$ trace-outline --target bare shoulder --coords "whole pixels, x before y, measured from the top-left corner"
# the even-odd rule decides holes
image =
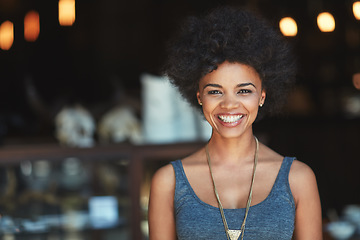
[[[169,164],[157,170],[152,179],[150,194],[149,207],[148,211],[149,227],[149,239],[176,239],[175,221],[174,212],[174,208],[173,201],[174,203],[175,181],[175,174],[172,166]]]
[[[164,210],[165,206],[169,206],[166,208],[170,211],[172,208],[172,203],[174,198],[175,188],[175,173],[170,163],[161,168],[156,171],[152,179],[151,184],[150,193],[149,210],[149,214],[155,211],[157,214],[160,208]]]
[[[175,185],[175,175],[174,170],[171,164],[168,164],[158,169],[155,173],[152,179],[152,184],[151,188],[154,189],[154,188],[164,190],[169,189],[173,189]]]
[[[322,239],[322,223],[321,204],[315,175],[312,169],[307,165],[301,161],[295,160],[292,165],[290,170],[289,179],[290,186],[294,199],[296,207],[295,229],[294,233],[295,239]]]
[[[300,181],[301,182],[299,183],[304,182],[315,180],[315,175],[312,169],[306,164],[298,160],[294,160],[290,170],[290,180]]]
[[[291,167],[289,175],[289,181],[291,189],[292,192],[296,201],[307,195],[316,194],[318,193],[316,178],[314,173],[312,169],[306,164],[298,160],[294,160],[294,161]]]

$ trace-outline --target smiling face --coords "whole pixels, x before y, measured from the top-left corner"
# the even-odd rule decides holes
[[[202,104],[204,116],[213,128],[213,135],[219,135],[228,138],[238,137],[245,133],[252,133],[252,124],[255,120],[258,112],[259,105],[263,105],[266,96],[265,92],[262,88],[261,80],[257,72],[250,66],[238,63],[233,63],[225,62],[219,65],[217,69],[206,75],[200,80],[197,95],[198,101]]]

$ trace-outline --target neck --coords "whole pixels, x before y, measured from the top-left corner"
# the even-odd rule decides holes
[[[254,136],[251,130],[249,133],[238,138],[223,138],[214,134],[212,136],[208,144],[209,152],[211,156],[212,161],[215,164],[237,164],[241,163],[243,164],[248,162],[253,163],[256,144]]]

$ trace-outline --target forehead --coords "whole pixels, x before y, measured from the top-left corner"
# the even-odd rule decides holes
[[[240,63],[235,62],[235,63],[225,62],[220,64],[217,69],[205,75],[200,81],[200,85],[208,83],[214,83],[222,85],[232,84],[236,85],[240,83],[252,83],[257,86],[261,86],[261,80],[258,74],[254,68],[248,65]]]

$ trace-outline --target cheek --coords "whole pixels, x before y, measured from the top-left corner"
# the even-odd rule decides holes
[[[216,109],[216,104],[215,104],[211,101],[203,100],[203,106],[202,104],[203,112],[205,116],[211,114],[211,112],[215,111],[214,110],[215,107]]]
[[[243,102],[244,105],[251,109],[256,108],[256,110],[259,106],[259,98],[255,97],[250,97],[252,98],[248,98],[245,100]]]
[[[208,121],[210,122],[214,112],[216,109],[218,105],[218,102],[213,100],[204,98],[203,101],[202,110],[203,108],[203,114],[207,120]]]

